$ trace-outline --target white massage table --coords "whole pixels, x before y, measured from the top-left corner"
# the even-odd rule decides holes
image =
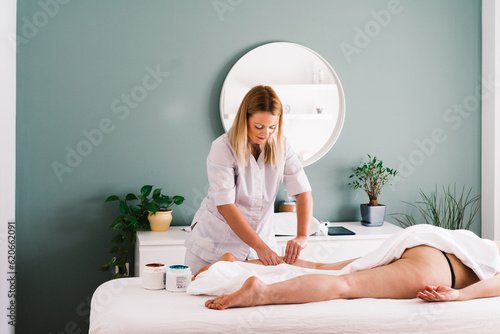
[[[141,278],[124,278],[105,282],[96,290],[92,298],[90,320],[90,334],[105,334],[190,333],[355,333],[479,333],[483,334],[500,332],[500,297],[480,299],[463,302],[428,303],[417,299],[408,300],[376,299],[337,300],[296,305],[276,305],[229,309],[221,311],[205,308],[204,303],[210,296],[195,296],[184,293],[175,293],[164,290],[146,290],[142,288]]]

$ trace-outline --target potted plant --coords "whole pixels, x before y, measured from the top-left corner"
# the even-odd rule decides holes
[[[385,220],[386,206],[378,203],[378,197],[384,185],[388,184],[391,178],[397,174],[396,170],[384,167],[382,161],[368,155],[368,161],[361,161],[361,165],[354,169],[354,173],[348,177],[351,178],[356,178],[347,185],[354,189],[363,189],[369,197],[369,203],[360,205],[362,220],[362,224],[366,226],[381,226]]]
[[[167,231],[172,220],[172,210],[171,208],[174,204],[179,205],[183,203],[185,199],[184,197],[176,195],[171,198],[161,193],[162,188],[158,188],[153,191],[151,199],[148,197],[152,190],[153,186],[144,186],[141,190],[141,194],[137,196],[141,201],[141,206],[149,212],[147,216],[151,230],[159,232],[163,231]]]
[[[145,185],[140,190],[140,194],[136,195],[132,193],[127,194],[123,200],[118,195],[112,195],[107,198],[105,202],[119,201],[119,208],[121,215],[116,218],[109,228],[120,232],[112,240],[114,245],[109,252],[114,255],[109,262],[99,269],[104,271],[116,268],[115,278],[124,277],[129,275],[127,264],[130,252],[134,248],[136,240],[136,233],[138,228],[150,228],[154,231],[163,230],[168,230],[171,220],[171,211],[170,207],[175,204],[179,205],[183,203],[185,197],[179,196],[174,196],[171,198],[161,193],[162,188],[153,189],[153,185]],[[150,222],[150,217],[160,216],[162,212],[168,212],[168,223],[160,221],[161,227],[156,227],[155,222]],[[137,204],[129,204],[133,201],[141,201]]]
[[[435,189],[430,195],[426,195],[420,188],[420,195],[423,200],[415,204],[402,201],[417,210],[421,217],[417,219],[412,214],[400,213],[393,214],[390,216],[401,216],[393,218],[403,227],[408,227],[420,223],[424,223],[452,230],[463,229],[470,229],[476,215],[479,211],[481,206],[480,195],[471,196],[472,188],[466,192],[465,185],[462,188],[461,192],[457,192],[456,183],[452,190],[448,184],[448,187],[442,186],[443,194],[439,196],[436,184]]]

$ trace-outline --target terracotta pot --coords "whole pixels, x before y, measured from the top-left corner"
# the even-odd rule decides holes
[[[171,209],[164,211],[162,211],[158,210],[153,216],[150,211],[148,215],[148,220],[150,223],[151,231],[160,232],[167,231],[169,228],[170,224],[172,220],[172,211]]]

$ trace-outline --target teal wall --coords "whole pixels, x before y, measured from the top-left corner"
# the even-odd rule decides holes
[[[137,191],[144,183],[163,187],[169,195],[185,195],[186,203],[174,211],[174,225],[188,225],[208,186],[205,164],[211,141],[224,132],[219,117],[218,101],[224,78],[237,59],[256,46],[275,41],[289,41],[307,46],[322,55],[335,69],[343,84],[347,106],[344,128],[336,144],[326,156],[306,169],[313,188],[315,217],[337,221],[359,220],[358,204],[366,201],[364,193],[347,188],[349,172],[367,153],[380,157],[388,166],[400,169],[402,177],[395,187],[383,189],[380,201],[388,206],[389,213],[409,211],[402,201],[419,201],[418,190],[431,191],[435,185],[458,183],[480,192],[480,104],[476,94],[481,76],[481,2],[471,0],[372,1],[294,0],[180,0],[36,1],[18,0],[18,72],[16,217],[18,232],[18,333],[83,333],[87,331],[90,297],[97,286],[110,278],[109,273],[96,270],[109,259],[110,238],[114,235],[108,227],[118,212],[113,205],[103,203],[108,195]],[[472,229],[479,234],[480,227],[477,221]],[[147,76],[157,70],[156,81]]]

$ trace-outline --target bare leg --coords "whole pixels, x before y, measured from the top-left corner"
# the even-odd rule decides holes
[[[260,281],[257,277],[254,276],[247,279],[239,290],[229,295],[222,295],[213,299],[205,301],[205,306],[209,308],[221,310],[232,307],[246,307],[270,304],[267,300],[267,296],[269,287]]]
[[[312,262],[300,259],[299,259],[291,265],[304,268],[318,269],[323,270],[339,270],[343,268],[347,265],[356,260],[357,259],[351,259],[339,262],[333,263],[320,263]],[[225,253],[225,254],[221,256],[218,260],[213,263],[202,268],[193,276],[192,280],[194,280],[198,274],[209,269],[214,263],[222,261],[227,261],[231,262],[240,261],[233,254],[229,253]],[[247,263],[251,263],[256,264],[263,265],[262,261],[257,259],[255,260],[250,260],[244,261]],[[283,257],[279,257],[282,259],[283,261]]]
[[[265,286],[257,277],[250,277],[244,284],[241,289],[230,295],[223,295],[210,300],[205,303],[206,307],[220,310],[231,307],[244,307],[271,304],[305,303],[335,299],[368,298],[383,298],[406,299],[413,298],[427,285],[449,285],[450,281],[448,265],[439,250],[425,246],[419,246],[406,251],[400,259],[384,266],[341,276],[322,275],[318,274],[301,276],[285,281]]]
[[[318,263],[310,262],[302,260],[296,260],[298,261],[292,265],[296,265],[300,267],[317,269],[324,270],[340,270],[342,269],[349,264],[360,258],[353,258],[355,259],[350,259],[334,263]],[[307,266],[310,264],[315,264],[312,266]]]

